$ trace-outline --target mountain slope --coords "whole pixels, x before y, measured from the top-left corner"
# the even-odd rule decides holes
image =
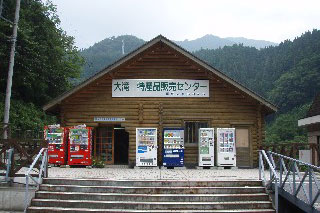
[[[248,46],[258,48],[256,49],[264,48],[270,46],[276,46],[279,44],[272,42],[263,40],[259,40],[249,39],[242,37],[227,37],[224,39],[226,39],[237,44],[243,44],[244,46]]]
[[[81,76],[81,81],[90,77],[108,65],[112,63],[117,60],[123,56],[122,51],[122,44],[123,46],[122,40],[124,43],[124,51],[126,55],[141,46],[145,41],[134,36],[128,35],[122,35],[124,36],[113,37],[107,38],[101,41],[86,49],[82,50],[80,54],[84,57],[86,62],[83,68],[84,70]]]
[[[130,35],[121,35],[123,36],[113,37],[107,38],[99,42],[88,48],[81,51],[81,55],[84,57],[86,62],[83,68],[83,72],[80,79],[77,83],[78,83],[90,77],[101,70],[103,68],[115,61],[123,56],[122,51],[122,41],[124,41],[124,46],[125,54],[129,53],[142,45],[145,41],[134,36]],[[234,38],[234,40],[221,38],[217,36],[211,35],[206,35],[202,37],[194,40],[174,41],[179,45],[189,51],[195,51],[203,49],[214,49],[221,48],[225,46],[231,46],[237,43],[243,43],[244,46],[263,47],[261,46],[278,45],[271,42],[263,41],[259,41],[250,39],[242,38]]]
[[[206,35],[202,37],[194,40],[174,41],[176,43],[180,46],[189,51],[196,51],[202,49],[215,49],[226,46],[230,46],[234,44],[236,44],[235,43],[226,39],[221,38],[217,36],[211,35]]]
[[[176,43],[189,51],[196,51],[202,49],[214,49],[221,48],[225,46],[231,46],[235,44],[242,44],[245,46],[254,47],[258,49],[263,48],[269,46],[274,46],[278,45],[277,43],[269,42],[270,41],[259,40],[249,39],[241,37],[236,37],[220,38],[220,37],[208,34],[200,38],[194,40],[174,41]]]

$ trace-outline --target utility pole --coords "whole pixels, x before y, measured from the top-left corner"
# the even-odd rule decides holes
[[[3,4],[3,0],[0,0],[0,18],[2,16]]]
[[[20,5],[21,0],[16,0],[16,5],[15,16],[13,24],[13,28],[12,43],[11,48],[9,65],[7,82],[6,95],[5,100],[4,119],[3,124],[4,122],[4,129],[5,129],[3,137],[6,139],[8,138],[8,128],[10,108],[11,91],[12,83],[13,71],[14,63],[15,51],[17,36],[18,23],[19,19]]]

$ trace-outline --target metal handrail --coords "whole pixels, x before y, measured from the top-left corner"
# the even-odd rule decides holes
[[[48,149],[46,148],[42,148],[27,171],[25,174],[26,180],[25,202],[25,208],[24,212],[26,212],[29,202],[29,178],[33,180],[36,184],[38,188],[39,186],[42,182],[43,177],[47,177],[48,176],[47,172],[48,164]],[[35,178],[30,175],[30,174],[37,162],[40,158],[42,155],[42,162],[41,162],[39,174],[38,179]]]
[[[259,177],[261,181],[262,176],[265,183],[267,182],[265,177],[264,168],[264,159],[266,160],[269,166],[270,174],[270,179],[268,184],[272,185],[275,180],[275,191],[276,195],[275,198],[277,203],[279,194],[278,190],[284,191],[291,197],[295,200],[303,203],[302,206],[304,206],[307,211],[312,211],[312,209],[315,209],[314,205],[320,195],[320,184],[314,171],[320,171],[320,167],[286,156],[270,151],[266,152],[263,150],[259,150]],[[307,171],[303,173],[299,170],[299,166],[304,166]],[[278,158],[277,165],[274,160],[274,156]],[[314,189],[316,192],[315,196],[313,196]],[[302,199],[301,195],[305,197],[305,200]],[[276,203],[276,208],[278,208],[278,204]],[[285,160],[288,162],[286,166]],[[306,185],[308,185],[308,191],[306,186]],[[287,185],[289,188],[285,188]],[[300,193],[302,189],[302,194]]]
[[[272,183],[273,179],[275,182],[275,204],[276,212],[278,213],[279,209],[278,201],[279,199],[279,195],[278,191],[279,187],[279,177],[277,173],[275,168],[274,161],[272,160],[270,161],[264,150],[259,150],[259,180],[262,180],[264,185],[266,186]],[[267,184],[266,176],[265,178],[264,163],[264,159],[265,159],[270,169],[270,180]]]

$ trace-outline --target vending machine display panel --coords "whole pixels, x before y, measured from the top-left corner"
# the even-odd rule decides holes
[[[157,166],[157,128],[136,128],[136,166]]]
[[[214,166],[214,129],[212,128],[200,128],[199,131],[199,166]]]
[[[67,155],[67,133],[66,128],[62,127],[61,128],[59,124],[55,125],[44,126],[44,138],[45,140],[48,144],[48,163],[51,164],[58,165],[62,165],[66,164]]]
[[[217,131],[217,165],[220,166],[230,166],[235,167],[236,165],[236,152],[235,145],[236,141],[235,134],[235,128],[218,128]]]
[[[93,128],[82,125],[81,126],[77,126],[69,128],[69,134],[68,155],[68,165],[85,165],[90,166],[92,163],[91,149],[92,145],[92,129]]]
[[[168,167],[180,167],[184,166],[184,129],[182,128],[164,128],[163,133],[163,166]]]

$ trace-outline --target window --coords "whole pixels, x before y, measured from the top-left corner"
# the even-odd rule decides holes
[[[198,143],[198,136],[199,128],[208,128],[209,126],[208,122],[206,121],[186,121],[185,124],[185,143],[189,143],[194,144]]]

